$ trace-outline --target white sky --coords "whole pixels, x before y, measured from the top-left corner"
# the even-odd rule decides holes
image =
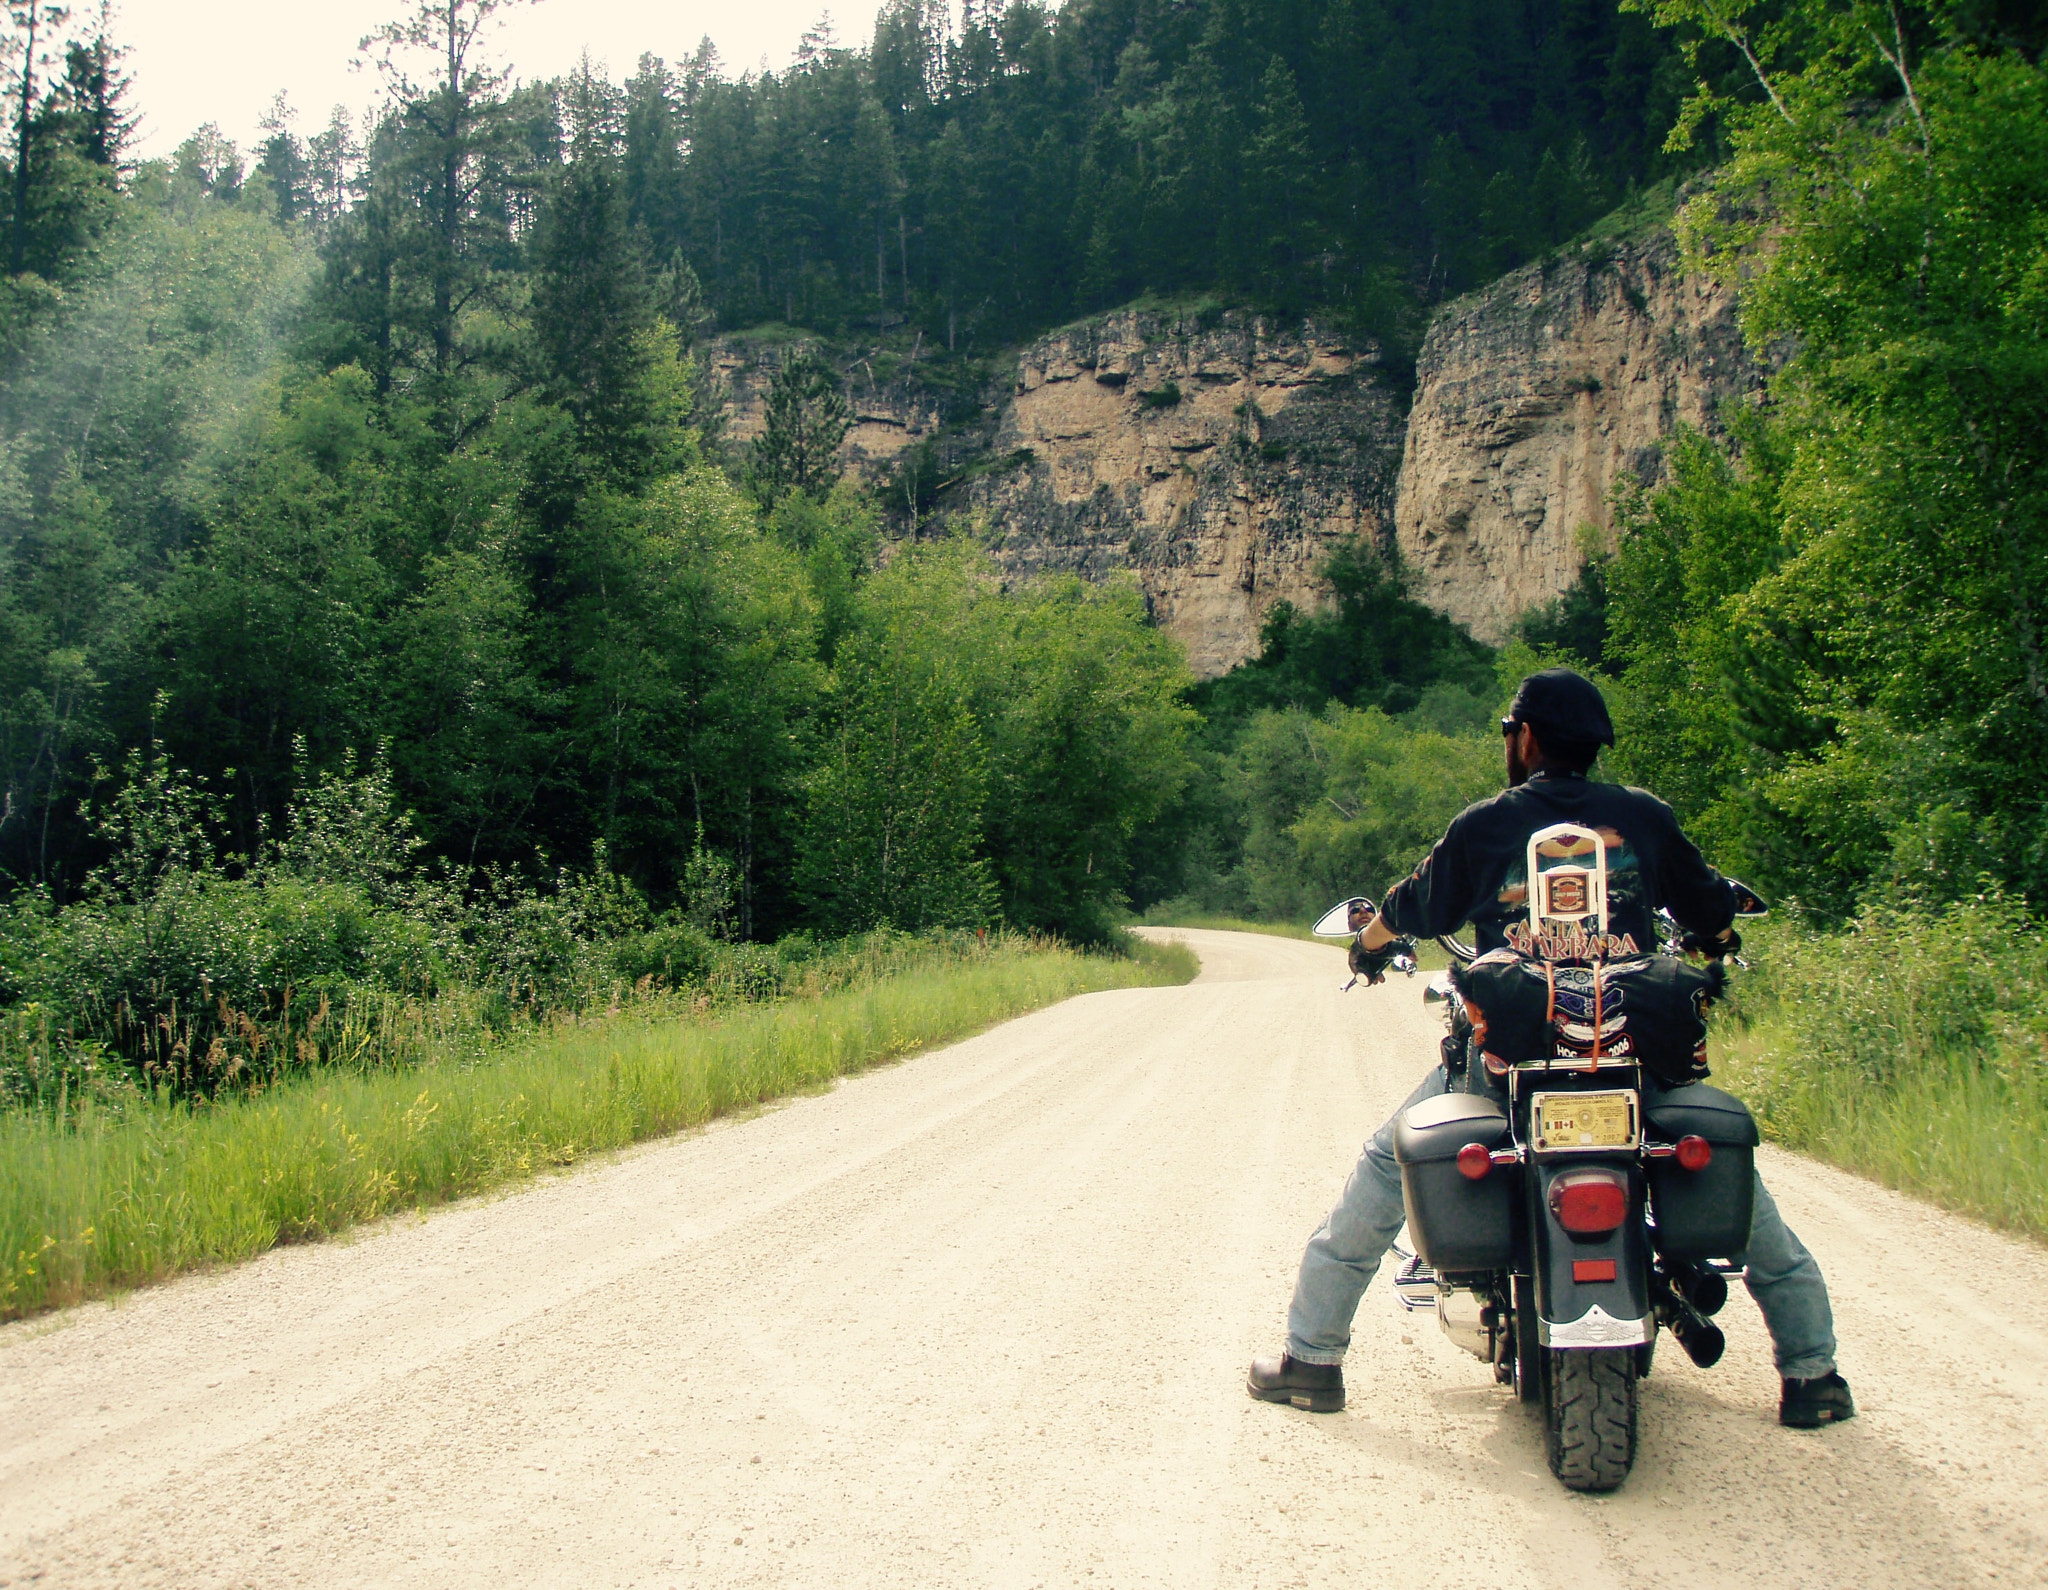
[[[380,84],[370,64],[351,71],[360,38],[380,23],[412,10],[412,0],[116,0],[115,38],[131,48],[126,64],[134,82],[129,104],[143,116],[135,152],[140,159],[167,155],[198,125],[212,120],[246,152],[259,142],[258,121],[281,89],[298,112],[301,136],[320,130],[336,102],[356,113],[378,97]],[[571,68],[585,49],[622,79],[649,50],[673,62],[690,53],[704,35],[713,38],[728,74],[788,63],[804,30],[828,9],[840,44],[865,44],[878,0],[723,0],[542,0],[509,10],[489,43],[489,57],[529,79],[555,76]],[[91,4],[74,2],[74,17],[89,14]]]

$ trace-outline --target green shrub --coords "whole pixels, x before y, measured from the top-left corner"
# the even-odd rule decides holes
[[[1933,910],[1872,909],[1838,932],[1792,923],[1764,923],[1750,934],[1752,971],[1737,981],[1736,1003],[1723,1019],[1722,1078],[1746,1098],[1773,1139],[2005,1226],[2048,1237],[2048,930],[2016,901],[1988,895]]]
[[[278,838],[251,860],[217,852],[202,795],[160,761],[137,764],[101,819],[111,858],[90,877],[81,897],[60,909],[39,893],[0,906],[0,1101],[59,1113],[83,1100],[118,1113],[144,1097],[205,1098],[266,1089],[301,1071],[400,1069],[482,1055],[521,1035],[629,1007],[702,1011],[798,993],[816,996],[941,958],[985,958],[991,940],[971,934],[874,932],[825,943],[798,934],[777,945],[720,942],[679,912],[657,916],[633,887],[608,869],[602,847],[588,873],[559,873],[544,889],[504,872],[484,872],[467,891],[412,865],[416,845],[382,767],[311,781]]]
[[[673,987],[705,981],[717,961],[719,945],[707,935],[688,923],[669,922],[619,940],[614,950],[614,963],[622,979],[635,985],[650,981]]]
[[[1498,736],[1461,730],[1448,734],[1391,717],[1375,708],[1355,710],[1333,704],[1317,716],[1298,710],[1255,714],[1222,768],[1222,790],[1242,821],[1242,857],[1231,873],[1192,878],[1185,905],[1195,910],[1274,921],[1310,922],[1331,903],[1355,892],[1376,895],[1420,860],[1460,809],[1500,786]]]

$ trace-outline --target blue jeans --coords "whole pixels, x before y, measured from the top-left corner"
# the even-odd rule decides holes
[[[1364,1293],[1404,1221],[1403,1190],[1393,1150],[1394,1121],[1412,1104],[1451,1091],[1447,1071],[1439,1064],[1366,1145],[1339,1202],[1307,1244],[1289,1312],[1287,1353],[1300,1363],[1341,1364],[1350,1341],[1351,1323]],[[1818,1264],[1786,1225],[1759,1177],[1755,1191],[1755,1212],[1745,1261],[1747,1287],[1761,1310],[1773,1340],[1778,1371],[1784,1378],[1812,1378],[1834,1370],[1836,1348],[1829,1297]]]

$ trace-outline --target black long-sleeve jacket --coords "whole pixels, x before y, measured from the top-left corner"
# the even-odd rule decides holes
[[[1527,954],[1532,946],[1513,942],[1527,933],[1527,849],[1530,836],[1557,823],[1576,823],[1600,832],[1608,844],[1610,956],[1646,953],[1657,945],[1652,916],[1659,906],[1667,907],[1684,927],[1704,937],[1716,936],[1734,921],[1734,891],[1681,830],[1670,806],[1643,790],[1542,771],[1523,783],[1462,811],[1414,873],[1389,890],[1382,907],[1383,920],[1397,933],[1426,937],[1451,932],[1470,921],[1482,952],[1511,945]]]

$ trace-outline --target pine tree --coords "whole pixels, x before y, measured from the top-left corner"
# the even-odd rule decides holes
[[[362,41],[364,52],[374,52],[397,107],[390,150],[399,169],[394,174],[417,208],[422,233],[416,266],[425,287],[424,324],[432,373],[446,379],[463,363],[461,319],[484,291],[489,273],[486,252],[504,231],[503,217],[483,202],[493,158],[505,152],[513,133],[504,93],[511,73],[485,63],[480,40],[487,26],[519,0],[420,0],[410,16],[383,25]],[[430,61],[432,75],[421,81],[410,74],[408,60]]]
[[[1303,295],[1305,266],[1314,250],[1314,202],[1316,174],[1307,121],[1292,73],[1277,55],[1269,64],[1260,84],[1256,132],[1246,153],[1248,210],[1246,284],[1277,302],[1297,304]]]
[[[71,42],[66,50],[65,93],[74,121],[77,142],[86,159],[104,168],[118,168],[134,131],[135,119],[124,103],[131,84],[119,67],[128,50],[111,42],[112,2],[103,0],[89,40]]]
[[[544,390],[576,418],[585,451],[614,479],[639,482],[662,465],[677,443],[679,381],[662,382],[662,366],[676,367],[674,335],[659,331],[654,295],[640,238],[629,225],[626,187],[617,156],[587,141],[580,155],[564,165],[548,187],[533,245],[532,325],[545,369]]]
[[[810,351],[791,358],[774,376],[766,399],[763,430],[751,445],[747,471],[750,485],[764,502],[771,502],[790,489],[821,497],[837,477],[836,452],[851,424],[851,412],[840,381],[823,359]]]
[[[622,173],[632,224],[645,233],[652,258],[668,259],[682,247],[686,238],[683,111],[680,84],[659,57],[642,55],[636,73],[624,86]]]
[[[296,114],[280,91],[259,125],[267,133],[255,170],[270,192],[279,219],[289,222],[308,212],[312,205],[311,170],[304,146],[290,128]]]
[[[347,109],[337,104],[332,110],[328,127],[306,141],[309,211],[316,220],[331,221],[342,215],[355,195],[356,169],[363,152],[354,135]]]
[[[53,4],[36,4],[8,6],[7,14],[13,30],[5,44],[15,63],[15,81],[10,95],[15,126],[10,239],[10,273],[20,275],[28,266],[32,224],[32,199],[37,176],[37,120],[39,71],[46,78],[53,61],[53,36],[69,20],[69,8]]]

